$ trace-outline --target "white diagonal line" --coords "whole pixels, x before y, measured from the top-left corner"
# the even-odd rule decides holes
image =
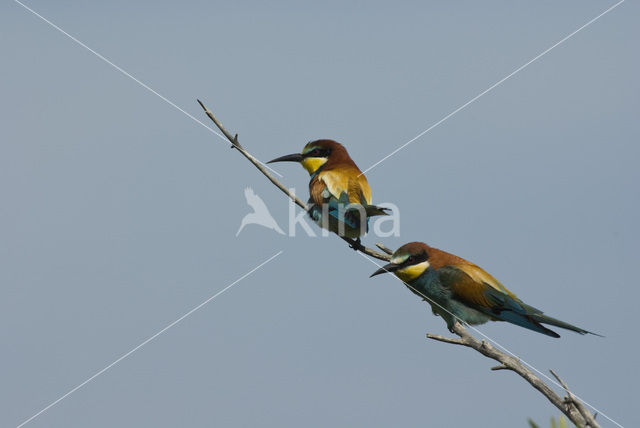
[[[475,331],[504,351],[511,355],[561,389],[565,390],[560,384],[540,370],[520,357],[474,326],[466,323],[461,319],[441,305],[430,298],[406,282],[402,280],[395,275],[392,276],[400,281],[408,288],[431,304],[436,305],[449,314],[462,324]],[[592,405],[587,402],[572,391],[574,396],[596,412],[612,422],[620,428],[624,428],[623,426]],[[377,267],[382,268],[384,267],[363,253],[357,252]]]
[[[626,0],[621,0],[568,35],[521,66],[468,101],[442,118],[438,121],[387,155],[383,158],[366,169],[360,175],[369,171],[384,161],[409,145],[445,121],[495,88],[552,50],[572,37],[576,34],[596,21],[603,16],[622,4]]]
[[[84,381],[54,401],[16,427],[19,428],[25,425],[60,402],[73,393],[87,384],[135,352],[177,324],[223,293],[236,284],[280,255],[284,251],[280,251],[275,254],[212,296],[180,317],[138,345]]]
[[[226,142],[229,142],[226,138],[215,130],[204,123],[149,86],[114,63],[79,40],[52,22],[18,0],[13,1],[48,24],[55,29],[69,38],[77,44],[89,51],[99,58],[155,95],[194,121],[210,131]],[[278,176],[282,178],[283,176],[266,164],[258,160],[258,162]]]

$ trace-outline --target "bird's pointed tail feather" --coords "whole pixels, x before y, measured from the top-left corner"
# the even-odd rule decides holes
[[[551,325],[558,327],[576,332],[580,334],[590,334],[595,335],[601,337],[605,337],[601,335],[578,327],[568,323],[546,315],[539,313],[530,315],[531,318],[540,323]]]
[[[365,210],[367,217],[377,216],[384,215],[389,215],[390,208],[379,207],[374,205],[364,205]]]

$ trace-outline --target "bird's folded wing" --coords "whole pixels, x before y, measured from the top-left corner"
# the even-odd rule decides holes
[[[371,191],[364,175],[360,175],[359,169],[348,167],[342,167],[325,171],[321,171],[311,182],[310,187],[320,187],[325,188],[330,192],[333,197],[339,199],[343,192],[346,192],[348,196],[348,203],[370,204],[371,198]],[[320,195],[321,190],[315,189],[310,189],[311,192]]]
[[[371,202],[371,191],[368,183],[364,175],[357,175],[350,178],[348,183],[348,187],[349,201],[352,203],[358,203],[364,205],[369,205]]]
[[[539,322],[548,322],[539,310],[523,303],[512,293],[490,275],[477,266],[464,264],[457,266],[449,266],[441,267],[438,271],[442,284],[451,290],[454,298],[468,306],[499,320],[507,321],[525,328],[553,337],[560,337],[557,333],[543,326]],[[563,323],[562,327],[573,329],[580,332],[578,328]]]
[[[438,272],[442,285],[450,289],[454,298],[461,301],[466,304],[479,310],[490,313],[494,315],[499,313],[504,310],[508,310],[524,314],[526,310],[523,306],[521,301],[488,273],[477,266],[472,264],[464,264],[457,266],[445,266],[438,269]]]

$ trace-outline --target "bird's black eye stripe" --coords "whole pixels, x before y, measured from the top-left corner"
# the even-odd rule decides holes
[[[412,255],[407,258],[402,264],[405,265],[409,265],[416,264],[423,261],[427,260],[428,257],[426,253],[422,253],[418,255]]]
[[[307,157],[324,157],[328,156],[329,152],[330,151],[323,149],[315,148],[306,154]]]

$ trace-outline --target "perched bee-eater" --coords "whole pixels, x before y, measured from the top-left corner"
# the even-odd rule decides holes
[[[310,142],[303,148],[302,152],[284,156],[272,160],[267,163],[287,161],[298,162],[307,170],[311,177],[309,184],[310,200],[309,216],[320,226],[345,237],[358,239],[368,231],[368,217],[380,215],[387,215],[386,209],[371,204],[371,190],[366,178],[349,155],[345,147],[336,141],[325,139]]]
[[[488,321],[506,321],[552,337],[560,337],[557,333],[543,326],[547,324],[566,329],[582,334],[593,333],[562,321],[545,315],[539,310],[524,303],[492,276],[481,268],[474,264],[457,256],[429,246],[421,242],[412,242],[402,246],[392,254],[391,262],[375,272],[371,276],[388,272],[392,272],[409,286],[410,290],[429,302],[434,314],[442,316],[450,330],[457,319],[471,325],[484,323]]]

